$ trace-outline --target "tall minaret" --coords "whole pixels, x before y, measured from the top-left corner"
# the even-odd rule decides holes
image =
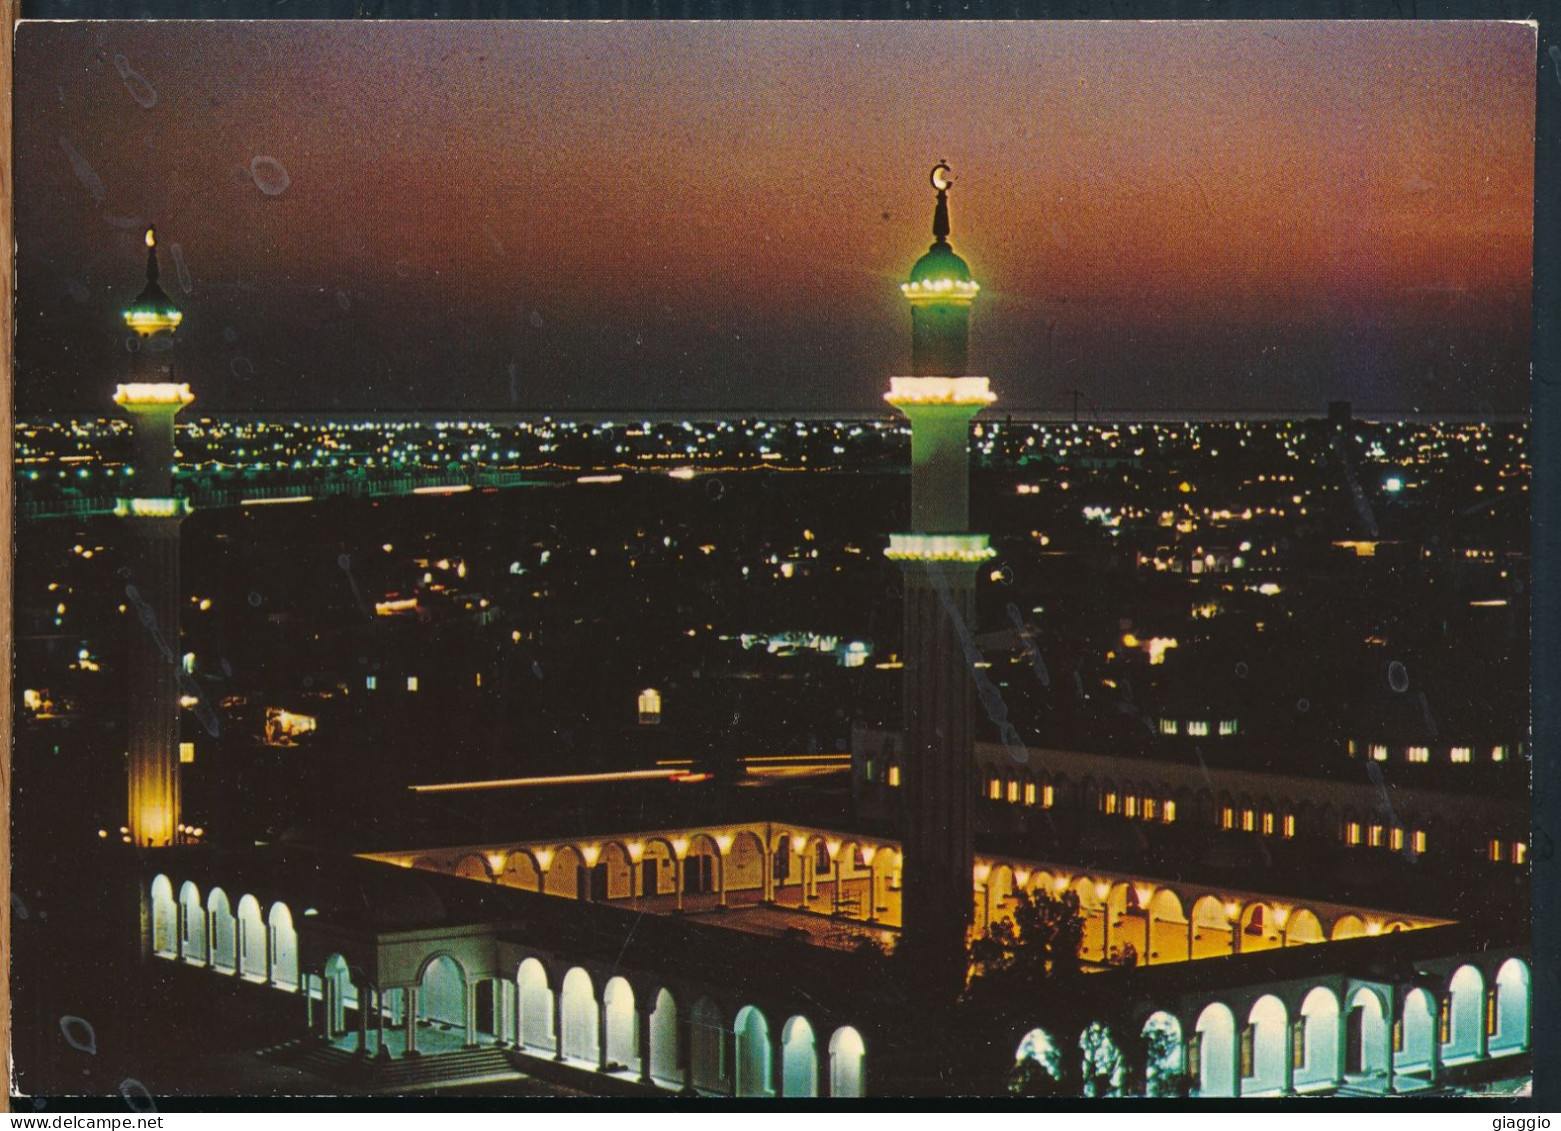
[[[125,518],[128,566],[125,591],[129,626],[127,657],[128,723],[128,826],[133,843],[144,848],[174,844],[180,816],[179,763],[180,634],[179,629],[179,531],[188,504],[173,493],[172,473],[175,454],[174,417],[194,399],[187,384],[173,384],[171,367],[162,380],[140,380],[118,386],[113,400],[132,417],[134,497],[119,499],[115,512]],[[127,327],[143,340],[143,346],[176,331],[183,316],[159,285],[154,228],[147,229],[147,285],[123,314]]]
[[[925,988],[945,997],[962,991],[967,968],[967,936],[973,912],[971,668],[966,649],[973,634],[975,578],[979,563],[993,555],[986,535],[968,533],[969,422],[975,414],[995,399],[985,377],[966,376],[969,313],[979,287],[949,244],[948,166],[940,161],[930,176],[937,193],[931,248],[914,266],[902,290],[911,305],[913,330],[912,377],[893,377],[886,400],[905,414],[912,426],[912,492],[910,533],[891,535],[887,555],[902,565],[905,583],[903,922],[901,949],[926,976]]]

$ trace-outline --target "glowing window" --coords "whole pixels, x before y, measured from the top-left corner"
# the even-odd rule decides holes
[[[370,691],[377,690],[377,676],[373,675],[369,675],[365,677],[365,689]]]
[[[1288,814],[1283,817],[1282,824],[1282,836],[1286,839],[1294,838],[1295,832],[1295,819],[1293,815]]]
[[[1413,746],[1408,748],[1407,753],[1407,758],[1409,762],[1416,763],[1425,763],[1429,761],[1429,749],[1424,746]]]
[[[1176,814],[1176,805],[1174,801],[1169,799],[1165,801],[1163,811],[1163,819],[1166,823],[1170,823],[1174,822]]]
[[[1222,720],[1219,722],[1218,733],[1222,736],[1230,736],[1238,733],[1238,720]]]
[[[1194,721],[1189,721],[1187,725],[1187,734],[1195,736],[1207,736],[1209,732],[1209,725],[1207,721],[1203,720],[1198,720]]]
[[[1161,719],[1159,725],[1161,735],[1177,735],[1179,732],[1178,722],[1173,719]]]
[[[1526,859],[1527,846],[1525,842],[1516,842],[1513,844],[1512,857],[1513,864],[1521,865],[1525,863]]]
[[[1019,798],[1019,782],[1016,780],[1012,780],[1007,783],[1006,794],[1007,801],[1011,803],[1016,803]]]
[[[1352,739],[1347,741],[1347,754],[1352,757],[1356,755],[1357,751],[1357,744],[1355,740]]]
[[[1275,827],[1275,818],[1273,812],[1264,812],[1262,815],[1261,828],[1262,834],[1266,836],[1273,835]]]
[[[1411,843],[1413,851],[1417,853],[1423,853],[1426,848],[1426,833],[1422,830],[1417,830],[1412,833]]]
[[[1369,846],[1374,848],[1382,846],[1384,829],[1382,825],[1371,825],[1368,830],[1368,842]]]
[[[1138,812],[1138,797],[1130,795],[1124,799],[1124,815],[1130,818],[1136,817]]]
[[[1372,759],[1378,761],[1387,761],[1387,746],[1380,744],[1373,744],[1370,749],[1370,754]]]
[[[1450,760],[1454,763],[1467,763],[1471,762],[1472,752],[1469,747],[1453,747],[1450,752]]]
[[[1234,828],[1234,810],[1230,807],[1223,807],[1220,816],[1220,827],[1227,830]]]
[[[896,763],[889,766],[887,777],[887,784],[891,787],[898,787],[900,784],[900,768]]]
[[[1361,840],[1361,825],[1357,822],[1348,822],[1345,827],[1345,843],[1350,846],[1356,846],[1360,844]]]
[[[183,764],[192,764],[195,760],[195,743],[186,741],[179,744],[179,761]]]
[[[1241,826],[1243,831],[1249,832],[1254,831],[1255,825],[1255,810],[1247,809],[1242,811]]]
[[[1045,785],[1042,789],[1041,797],[1042,799],[1042,806],[1048,808],[1052,807],[1054,800],[1054,787],[1050,785]]]
[[[418,676],[408,676],[406,679],[406,690],[409,692],[416,692],[419,688]]]
[[[1389,845],[1392,850],[1397,851],[1403,849],[1404,839],[1404,835],[1402,827],[1394,827],[1389,832]]]
[[[1156,816],[1157,803],[1155,799],[1151,798],[1143,798],[1143,819],[1148,820],[1154,820]]]
[[[1114,792],[1109,792],[1104,795],[1103,802],[1104,812],[1109,815],[1116,814],[1118,806],[1118,795]]]
[[[662,712],[662,698],[657,688],[646,688],[637,695],[637,704],[638,720],[641,725],[654,725],[659,724]]]
[[[1494,839],[1489,842],[1488,850],[1489,858],[1492,862],[1501,862],[1503,855],[1503,843],[1499,840]]]
[[[1504,744],[1493,747],[1491,755],[1492,761],[1496,762],[1500,762],[1505,760],[1507,756],[1507,748]],[[1468,761],[1467,756],[1463,760]]]
[[[1000,800],[1002,793],[1002,783],[1000,779],[996,778],[989,779],[988,797],[992,800]]]
[[[1036,799],[1036,787],[1034,783],[1025,783],[1024,790],[1024,804],[1034,806]]]

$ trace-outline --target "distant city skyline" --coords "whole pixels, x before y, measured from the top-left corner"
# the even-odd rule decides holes
[[[975,309],[972,370],[1001,379],[1002,411],[1066,412],[1077,389],[1085,408],[1144,413],[1316,409],[1337,398],[1381,412],[1514,412],[1528,403],[1533,177],[1533,27],[1496,23],[1299,24],[626,24],[29,24],[19,28],[17,54],[18,411],[100,410],[131,364],[119,312],[140,287],[143,225],[158,224],[166,289],[188,312],[175,362],[206,409],[553,411],[710,409],[876,411],[886,376],[908,370],[908,318],[897,286],[930,239],[929,166],[944,157],[954,168],[952,241],[984,286]]]

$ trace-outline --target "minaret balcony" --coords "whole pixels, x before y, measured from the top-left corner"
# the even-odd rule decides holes
[[[983,407],[995,401],[997,397],[990,390],[988,377],[930,377],[891,377],[891,391],[884,395],[887,402],[897,407],[928,405],[968,406]]]
[[[897,534],[891,533],[885,556],[896,561],[949,562],[979,563],[996,555],[990,546],[988,534]]]
[[[118,385],[113,399],[116,404],[128,410],[145,409],[172,409],[176,411],[190,404],[195,398],[187,383],[166,383],[132,383]]]
[[[191,512],[191,506],[188,500],[180,498],[158,497],[117,498],[114,510],[115,515],[121,517],[154,518],[164,518],[181,517]]]
[[[972,280],[944,278],[913,281],[901,285],[902,294],[913,303],[950,303],[968,305],[973,301],[980,289],[979,284]]]

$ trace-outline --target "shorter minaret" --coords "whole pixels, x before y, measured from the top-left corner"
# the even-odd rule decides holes
[[[126,656],[128,703],[127,735],[128,827],[132,843],[143,848],[174,844],[180,817],[179,760],[180,663],[179,554],[180,525],[189,505],[174,494],[175,415],[194,399],[188,385],[168,381],[136,381],[118,386],[113,399],[132,419],[134,497],[120,498],[115,512],[126,519],[128,562],[125,588],[129,638]],[[123,314],[127,327],[147,342],[176,331],[183,316],[159,285],[154,228],[147,229],[147,285]]]
[[[923,988],[945,999],[963,990],[968,967],[967,938],[973,914],[972,771],[972,683],[968,646],[974,632],[976,572],[980,563],[993,555],[986,535],[968,533],[969,424],[974,415],[994,400],[987,378],[966,376],[969,313],[979,288],[965,263],[949,246],[948,166],[940,162],[930,174],[937,193],[932,244],[901,288],[913,310],[912,377],[893,377],[886,400],[906,415],[912,427],[912,492],[910,532],[891,535],[887,555],[900,564],[905,576],[904,707],[905,725],[903,919],[901,947],[918,969]]]

